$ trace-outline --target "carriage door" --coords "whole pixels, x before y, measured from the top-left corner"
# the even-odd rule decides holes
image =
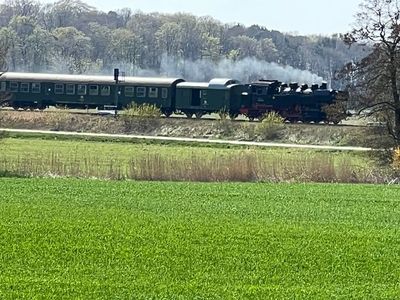
[[[200,106],[201,104],[201,91],[197,89],[193,89],[192,91],[191,106]]]
[[[52,100],[54,95],[54,84],[52,83],[43,83],[44,98],[47,100]]]

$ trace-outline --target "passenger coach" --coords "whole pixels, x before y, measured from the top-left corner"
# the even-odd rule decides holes
[[[212,79],[209,83],[193,82],[184,82],[177,84],[176,101],[176,110],[184,113],[190,119],[194,113],[197,118],[199,118],[205,114],[219,112],[224,112],[229,114],[233,118],[238,116],[242,100],[242,93],[246,91],[246,87],[237,80],[231,79],[218,78],[216,79]]]
[[[119,109],[125,107],[133,101],[139,104],[144,103],[153,104],[160,108],[166,114],[172,114],[175,104],[175,95],[176,85],[185,80],[177,78],[155,78],[125,77],[117,84],[112,76],[61,75],[54,74],[22,73],[8,72],[0,75],[0,92],[9,94],[8,104],[15,109],[22,108],[42,109],[48,106],[57,105],[66,106],[72,108],[103,108],[106,106],[114,106],[117,104]]]

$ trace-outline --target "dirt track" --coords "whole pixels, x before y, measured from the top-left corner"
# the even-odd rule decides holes
[[[295,148],[342,151],[369,151],[373,148],[345,146],[335,146],[313,145],[283,143],[261,142],[240,141],[228,140],[195,138],[179,137],[151,136],[138,135],[116,134],[94,133],[83,133],[79,132],[57,131],[35,130],[21,129],[14,129],[0,128],[0,132],[17,133],[42,134],[47,135],[57,135],[70,136],[91,137],[112,138],[129,139],[138,139],[149,140],[168,141],[189,142],[215,144],[236,145],[266,147]]]

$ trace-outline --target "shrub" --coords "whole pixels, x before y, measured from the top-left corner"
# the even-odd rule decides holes
[[[393,165],[396,169],[400,169],[400,147],[398,147],[394,150],[393,155]]]
[[[219,116],[221,121],[224,121],[229,119],[229,114],[226,108],[225,107],[221,109],[218,113]]]
[[[122,117],[125,127],[125,131],[129,132],[130,131],[137,131],[146,132],[151,131],[155,127],[159,126],[159,119],[161,116],[161,110],[155,105],[147,104],[143,104],[139,105],[133,102],[123,111]]]
[[[262,139],[275,139],[279,137],[284,127],[284,123],[285,119],[275,112],[270,112],[266,114],[260,119],[262,119],[261,123],[257,124],[255,132]]]
[[[123,116],[130,118],[134,117],[147,118],[158,118],[162,115],[161,111],[156,105],[152,104],[147,104],[145,103],[140,105],[134,102],[132,102],[124,111]]]

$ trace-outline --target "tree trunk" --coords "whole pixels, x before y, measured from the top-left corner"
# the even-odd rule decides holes
[[[396,140],[396,144],[399,145],[400,145],[400,108],[398,105],[396,109],[395,108],[394,124],[393,133],[394,131],[394,136]]]
[[[390,71],[391,91],[393,100],[394,108],[395,106],[394,114],[393,135],[395,139],[397,144],[399,144],[400,140],[400,96],[398,91],[397,82],[397,75],[396,54],[395,49],[393,49],[390,58]]]

